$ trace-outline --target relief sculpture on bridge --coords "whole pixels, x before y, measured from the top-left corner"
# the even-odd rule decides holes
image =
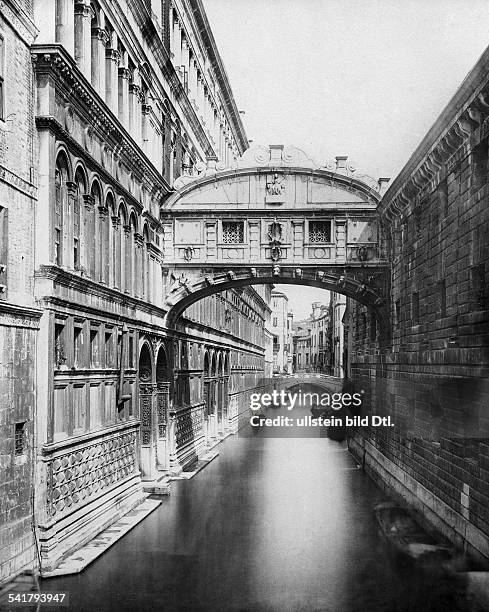
[[[282,256],[282,251],[281,246],[283,238],[283,225],[275,219],[268,227],[268,233],[270,249],[270,257],[274,262],[279,260]]]
[[[272,178],[266,184],[266,194],[265,201],[268,203],[275,203],[279,204],[284,201],[285,189],[285,176],[274,173]]]

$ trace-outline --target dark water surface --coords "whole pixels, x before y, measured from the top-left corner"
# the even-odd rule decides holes
[[[221,446],[221,455],[191,480],[172,482],[170,495],[159,508],[79,575],[46,580],[42,589],[70,591],[71,610],[96,612],[115,611],[172,611],[177,610],[286,612],[290,611],[379,612],[432,611],[454,612],[467,609],[458,600],[454,582],[424,574],[395,560],[378,534],[372,508],[386,497],[356,465],[345,444],[324,438],[319,429],[315,438],[272,438],[257,434],[251,437],[231,436]]]

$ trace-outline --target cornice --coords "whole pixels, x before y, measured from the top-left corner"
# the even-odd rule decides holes
[[[0,315],[5,314],[21,318],[38,319],[42,316],[42,310],[36,308],[24,306],[3,301],[0,301]]]
[[[15,31],[18,37],[20,37],[25,44],[29,46],[33,43],[38,33],[38,30],[33,20],[32,16],[27,14],[20,5],[17,0],[0,0],[0,12],[2,15],[10,24]]]
[[[236,104],[229,80],[223,63],[221,58],[203,5],[202,0],[188,0],[190,6],[194,16],[200,35],[208,53],[209,59],[220,86],[222,97],[232,121],[231,123],[240,156],[249,146],[248,139],[239,113]]]
[[[339,186],[346,189],[359,191],[366,196],[374,203],[378,203],[380,199],[380,193],[362,181],[353,177],[322,169],[313,170],[290,166],[284,167],[272,167],[254,166],[256,167],[230,169],[217,172],[209,172],[190,181],[171,194],[166,201],[164,205],[164,211],[168,212],[176,202],[180,200],[188,193],[197,188],[207,185],[215,185],[219,182],[228,180],[231,178],[235,179],[241,176],[255,175],[259,176],[264,174],[303,175],[331,180]]]
[[[0,165],[0,182],[4,183],[10,187],[15,189],[28,196],[33,199],[35,199],[37,194],[37,187],[20,177],[16,174],[4,166]]]
[[[114,188],[117,195],[123,197],[127,203],[131,203],[141,217],[147,217],[156,227],[161,228],[161,222],[145,209],[140,201],[115,179],[111,173],[88,153],[79,142],[75,139],[64,129],[56,118],[49,116],[40,116],[36,118],[36,125],[38,129],[48,129],[60,139],[64,141],[70,149],[83,159],[87,165],[96,171],[98,175]],[[107,212],[106,207],[99,207],[99,212]]]
[[[259,352],[266,350],[258,345],[237,336],[223,329],[217,330],[210,325],[192,320],[181,315],[179,322],[172,333],[176,332],[180,337],[194,337],[204,344],[215,347],[216,341],[194,336],[190,336],[189,332],[184,330],[184,328],[192,327],[196,330],[209,334],[215,334],[219,333],[219,336],[235,342],[235,345],[231,346],[222,340],[220,346],[229,349],[241,349],[244,347],[249,348],[251,353],[259,355],[261,354]]]
[[[489,47],[468,75],[419,145],[407,163],[385,193],[378,208],[381,217],[390,223],[408,213],[437,186],[468,151],[489,134]]]
[[[56,88],[64,87],[71,103],[75,106],[88,125],[97,130],[101,139],[109,144],[125,162],[130,167],[136,169],[139,174],[139,180],[149,178],[153,187],[158,185],[162,192],[162,196],[170,191],[170,186],[158,171],[101,98],[78,68],[75,62],[61,45],[32,45],[32,50],[34,69],[37,74],[52,74],[55,80]]]
[[[179,116],[180,112],[188,122],[205,156],[212,155],[214,151],[211,143],[206,134],[175,70],[168,51],[164,46],[158,31],[153,22],[150,12],[142,0],[129,0],[129,7],[135,18],[136,22],[152,53],[156,62],[174,97],[174,101],[180,105],[178,110],[168,99],[164,87],[159,78],[153,79],[153,87],[158,87],[161,98],[167,99],[173,116]],[[117,3],[111,6],[117,12],[117,17],[121,22],[125,31],[130,33],[131,27],[126,16]],[[133,38],[131,42],[139,45],[138,54],[138,60],[146,62],[152,71],[154,60],[148,57],[140,43]]]
[[[98,283],[86,277],[81,276],[54,265],[41,265],[34,275],[35,278],[48,279],[58,283],[63,286],[81,292],[79,293],[88,294],[110,300],[113,303],[134,308],[147,313],[156,315],[164,318],[167,311],[142,299],[133,297],[113,288]],[[95,308],[85,304],[81,305],[80,301],[64,299],[65,298],[52,295],[38,296],[38,301],[49,303],[72,306],[75,304],[88,312],[100,312],[101,309],[109,316],[113,318],[118,317],[125,320],[130,320],[129,318],[113,313],[102,308]]]

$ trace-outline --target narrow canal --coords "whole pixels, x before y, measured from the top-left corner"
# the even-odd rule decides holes
[[[44,588],[70,592],[71,610],[96,612],[111,611],[256,611],[285,612],[290,611],[375,612],[434,611],[453,612],[465,610],[453,582],[439,580],[395,561],[378,533],[372,507],[385,499],[384,494],[356,465],[345,444],[325,438],[323,431],[316,429],[313,437],[270,437],[262,430],[254,435],[232,435],[221,445],[220,456],[192,479],[172,482],[170,495],[160,507],[81,574],[45,581]]]

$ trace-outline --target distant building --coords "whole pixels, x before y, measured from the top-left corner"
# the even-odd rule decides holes
[[[288,299],[286,295],[274,289],[271,294],[271,329],[273,336],[273,373],[292,373],[292,335],[293,315],[288,310]]]
[[[311,331],[309,327],[304,327],[302,322],[299,324],[295,323],[293,333],[293,372],[305,372],[309,370],[310,360]]]
[[[316,302],[312,304],[312,313],[310,318],[311,324],[311,370],[318,372],[327,372],[330,362],[330,343],[328,333],[329,323],[330,319],[329,306]]]
[[[346,307],[346,298],[344,295],[336,293],[332,293],[331,297],[332,327],[332,337],[333,349],[332,353],[333,357],[333,376],[344,377],[345,375],[344,360],[344,318]]]
[[[326,373],[331,371],[331,346],[330,323],[330,306],[316,302],[312,304],[312,311],[309,317],[303,321],[297,322],[294,326],[293,335],[294,371],[301,372],[308,372],[310,371]]]

